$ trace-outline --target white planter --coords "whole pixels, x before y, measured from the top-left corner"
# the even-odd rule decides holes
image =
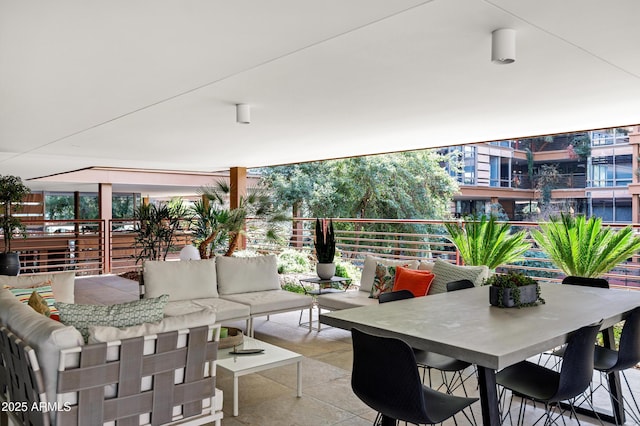
[[[322,279],[328,279],[332,278],[335,274],[335,270],[336,268],[335,263],[318,263],[316,268],[318,277]]]

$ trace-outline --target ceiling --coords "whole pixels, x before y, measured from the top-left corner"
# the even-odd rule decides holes
[[[235,166],[253,167],[626,125],[640,124],[640,3],[636,0],[428,0],[252,0],[232,1],[192,0],[26,1],[0,0],[0,174],[15,174],[27,179],[95,166],[212,172]],[[512,65],[496,65],[490,62],[491,32],[499,27],[517,30],[517,61]],[[251,104],[251,125],[236,124],[234,104]],[[29,181],[31,188],[44,189],[56,183]]]

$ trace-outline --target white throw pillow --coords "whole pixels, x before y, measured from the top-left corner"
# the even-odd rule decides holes
[[[154,323],[146,323],[139,325],[121,328],[108,326],[89,326],[89,334],[88,343],[106,342],[141,336],[146,336],[165,332],[215,324],[216,318],[215,310],[209,309],[203,309],[203,310],[187,314],[170,317],[165,317],[162,321]]]
[[[144,261],[143,274],[145,289],[144,299],[158,297],[163,294],[169,294],[169,301],[189,300],[193,299],[218,297],[216,271],[216,263],[210,260],[187,260],[183,261]]]
[[[273,290],[277,290],[281,289],[277,267],[277,259],[275,255],[265,255],[267,256],[248,257],[244,258],[238,257],[230,257],[220,256],[216,258],[216,262],[218,289],[220,295],[226,295],[259,291]]]
[[[58,301],[65,303],[74,303],[75,275],[75,271],[67,271],[63,272],[9,276],[0,275],[0,287],[27,288],[39,287],[45,285],[51,285],[54,297]]]
[[[363,270],[361,275],[360,290],[363,291],[370,292],[374,282],[377,263],[379,263],[385,266],[405,266],[410,269],[417,269],[419,262],[418,260],[404,260],[390,259],[372,256],[368,254],[365,258]]]

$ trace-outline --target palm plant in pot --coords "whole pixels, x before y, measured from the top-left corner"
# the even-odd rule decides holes
[[[23,183],[20,177],[6,175],[0,177],[0,227],[3,231],[4,245],[4,250],[0,255],[0,275],[18,275],[20,270],[19,254],[11,251],[11,241],[15,236],[17,231],[24,231],[25,228],[20,219],[12,214],[20,208],[14,203],[20,203],[26,195],[30,194],[30,189]]]
[[[322,279],[329,279],[333,277],[335,273],[335,265],[334,260],[336,247],[335,246],[335,237],[332,219],[316,219],[314,244],[318,261],[317,268],[318,277]]]
[[[471,266],[486,265],[490,270],[494,270],[501,265],[514,262],[522,259],[523,255],[530,247],[530,243],[525,240],[526,235],[525,231],[511,233],[511,225],[507,222],[498,222],[495,216],[482,215],[481,217],[470,217],[462,223],[444,223],[449,234],[449,238],[457,248],[465,264]]]
[[[634,255],[640,248],[640,238],[634,234],[633,229],[629,226],[616,230],[611,227],[602,225],[602,219],[592,216],[588,220],[583,216],[574,217],[568,214],[561,214],[561,216],[552,218],[549,222],[540,224],[540,230],[532,230],[531,234],[539,247],[548,255],[552,262],[568,276],[573,276],[585,278],[597,278],[610,271],[619,263],[624,261]]]

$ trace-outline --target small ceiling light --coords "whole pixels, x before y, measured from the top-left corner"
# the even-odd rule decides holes
[[[250,105],[248,104],[236,104],[236,119],[237,123],[244,124],[250,124]]]
[[[516,31],[513,29],[504,28],[495,30],[492,33],[492,50],[491,59],[494,64],[510,64],[516,61]]]

